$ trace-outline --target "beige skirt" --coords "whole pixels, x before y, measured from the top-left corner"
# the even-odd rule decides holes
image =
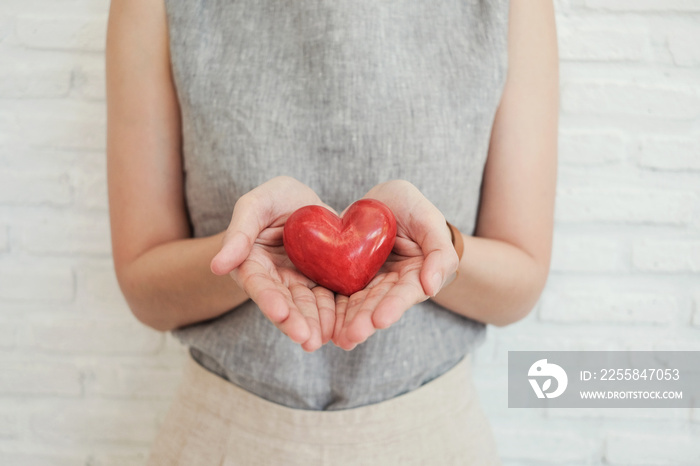
[[[471,377],[471,356],[466,357],[447,373],[411,392],[384,402],[352,409],[333,411],[318,411],[291,409],[263,399],[213,374],[200,366],[189,356],[186,362],[183,379],[151,450],[148,466],[214,466],[375,465],[438,465],[500,465],[491,428],[480,406]]]

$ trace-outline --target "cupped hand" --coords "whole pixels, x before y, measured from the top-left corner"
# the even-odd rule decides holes
[[[335,305],[333,292],[315,283],[296,270],[287,255],[283,246],[283,227],[286,220],[296,209],[308,205],[321,205],[331,210],[309,187],[290,177],[276,177],[245,194],[235,204],[231,222],[225,234],[221,249],[211,262],[211,271],[218,275],[229,274],[257,305],[265,316],[293,341],[300,343],[303,349],[310,352],[316,350],[331,339],[335,321]]]
[[[386,328],[398,321],[405,311],[414,305],[436,295],[445,284],[454,278],[458,265],[458,258],[451,241],[450,231],[442,213],[411,183],[401,180],[394,180],[375,186],[363,197],[376,199],[387,205],[395,215],[398,229],[396,241],[391,254],[375,278],[363,289],[350,296],[336,295],[336,319],[332,338],[335,345],[350,351],[358,344],[363,342],[378,329]]]

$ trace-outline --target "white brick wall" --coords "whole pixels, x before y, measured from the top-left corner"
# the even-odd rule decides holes
[[[476,385],[492,424],[506,465],[684,465],[700,464],[700,413],[696,410],[511,410],[507,409],[507,350],[700,349],[700,46],[700,0],[560,0],[556,2],[560,41],[562,98],[559,181],[552,272],[541,301],[523,322],[504,328],[490,328],[487,341],[476,355]],[[178,383],[184,350],[174,340],[142,326],[131,316],[114,278],[110,255],[105,180],[104,38],[108,0],[3,0],[0,4],[0,465],[140,466]]]

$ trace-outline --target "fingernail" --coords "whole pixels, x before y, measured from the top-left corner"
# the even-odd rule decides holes
[[[433,291],[434,289],[433,296],[435,296],[440,289],[442,285],[443,280],[441,274],[437,271],[433,276],[431,280]]]

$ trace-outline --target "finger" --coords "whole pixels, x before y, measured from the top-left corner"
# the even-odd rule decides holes
[[[348,309],[348,315],[352,315],[350,322],[346,322],[346,328],[345,335],[348,342],[356,344],[364,342],[368,338],[375,332],[377,328],[373,322],[373,315],[377,306],[395,285],[398,279],[398,274],[394,272],[384,275],[381,281],[369,289],[365,298],[356,310],[352,309]]]
[[[372,317],[373,325],[378,329],[384,329],[396,323],[407,310],[414,305],[425,300],[429,297],[423,291],[419,283],[415,280],[411,280],[410,277],[404,276],[384,295],[381,301],[377,305]]]
[[[278,328],[296,343],[302,343],[308,340],[311,332],[306,319],[295,306],[288,288],[277,281],[273,280],[269,273],[261,266],[254,262],[248,261],[231,273],[233,277],[239,285],[258,306],[263,314]]]
[[[212,260],[210,266],[213,273],[220,275],[228,273],[241,264],[249,254],[254,242],[262,231],[275,222],[285,218],[302,206],[313,204],[320,204],[325,206],[311,188],[290,177],[280,176],[267,181],[244,195],[235,204],[231,221],[224,236],[221,249]]]
[[[341,335],[345,320],[347,306],[348,304],[349,298],[346,296],[338,294],[335,299],[335,313],[336,311],[335,321],[332,339],[334,344],[338,345],[338,342]]]
[[[305,351],[312,352],[321,347],[322,343],[322,335],[319,317],[319,311],[317,306],[316,297],[312,290],[306,286],[301,284],[291,284],[289,288],[293,302],[301,314],[305,319],[310,330],[310,334],[308,339],[302,343],[302,347]]]
[[[222,246],[210,263],[210,268],[213,273],[217,275],[224,275],[230,272],[241,264],[249,254],[252,247],[253,241],[242,233],[230,233],[227,231],[222,242]]]
[[[435,250],[427,254],[422,268],[420,274],[420,280],[425,294],[429,296],[435,296],[445,284],[448,278],[454,274],[458,267],[459,261],[456,251],[450,242],[446,250],[441,249]]]
[[[425,258],[419,278],[421,284],[426,295],[435,296],[444,284],[447,278],[458,268],[458,258],[451,239],[451,232],[442,214],[428,200],[424,199],[410,213],[407,220],[402,223],[404,229],[403,234],[420,248],[420,252]],[[410,243],[406,241],[400,243],[398,239],[394,249],[402,248],[409,255],[414,255],[410,250]],[[397,216],[397,221],[402,217]]]
[[[338,344],[344,349],[349,350],[353,349],[356,345],[367,340],[376,330],[372,322],[372,314],[376,304],[380,301],[382,296],[390,289],[392,284],[398,276],[393,272],[388,274],[380,274],[364,289],[354,294],[349,298],[345,316],[345,320],[338,339]]]
[[[425,261],[420,274],[420,280],[426,295],[435,297],[449,276],[456,271],[458,264],[458,258],[451,239],[451,231],[440,212],[433,215],[426,215],[425,220],[420,220],[414,225],[416,242],[420,245]]]
[[[322,345],[327,343],[332,338],[336,321],[336,306],[333,292],[321,286],[315,286],[312,290],[316,298],[316,303],[318,310],[322,340]]]
[[[359,291],[347,298],[347,303],[344,310],[343,321],[337,333],[338,333],[337,337],[334,343],[342,349],[349,350],[356,345],[356,342],[352,342],[348,339],[346,334],[348,325],[352,320],[368,293],[368,289],[366,288]]]
[[[230,272],[237,267],[247,258],[256,239],[262,230],[268,226],[273,220],[270,216],[271,208],[263,198],[253,195],[247,195],[240,198],[234,207],[231,221],[224,236],[221,249],[212,260],[210,265],[212,272],[218,275],[223,275]]]

